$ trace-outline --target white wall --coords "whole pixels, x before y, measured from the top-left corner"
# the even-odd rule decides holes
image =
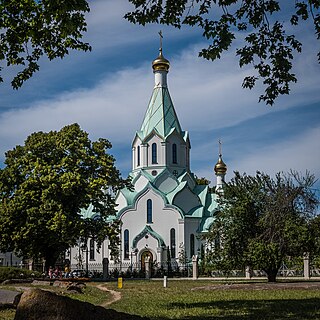
[[[151,189],[148,189],[141,197],[137,199],[135,208],[126,210],[121,217],[122,223],[122,234],[125,229],[129,229],[129,246],[131,251],[133,239],[144,230],[146,225],[150,226],[152,230],[162,236],[166,246],[170,246],[170,229],[175,227],[176,233],[176,239],[179,240],[181,230],[179,226],[180,213],[174,208],[166,207],[162,197]],[[158,243],[153,237],[149,236],[147,240],[139,240],[139,250],[147,244],[149,248],[157,253]],[[153,215],[152,223],[147,223],[147,200],[152,199],[153,211],[152,209]]]

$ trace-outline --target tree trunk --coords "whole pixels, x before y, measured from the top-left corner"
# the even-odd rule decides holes
[[[54,268],[55,266],[56,259],[54,259],[51,255],[50,257],[49,255],[45,257],[45,269],[46,273],[48,273],[49,268]]]
[[[59,256],[59,252],[58,251],[48,250],[45,254],[45,271],[48,272],[49,268],[54,268],[57,260]]]
[[[276,282],[276,278],[278,271],[278,269],[271,269],[273,270],[268,270],[266,271],[268,280],[268,282]]]

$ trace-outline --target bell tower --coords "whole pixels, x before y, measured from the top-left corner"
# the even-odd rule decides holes
[[[156,177],[161,172],[166,169],[176,176],[190,170],[190,144],[188,132],[182,130],[177,115],[168,89],[167,78],[170,66],[170,62],[164,57],[162,47],[162,33],[159,31],[160,40],[159,56],[153,60],[152,65],[154,76],[154,87],[140,130],[137,131],[132,145],[132,175],[142,170]]]
[[[223,193],[223,186],[225,182],[225,176],[227,171],[227,167],[223,160],[222,159],[222,143],[220,139],[219,138],[218,144],[219,142],[219,157],[217,162],[214,168],[215,174],[217,178],[216,185],[216,190],[215,188],[216,193],[220,194]]]

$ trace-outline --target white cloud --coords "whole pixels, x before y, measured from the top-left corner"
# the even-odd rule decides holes
[[[122,64],[114,74],[107,73],[109,60],[109,55],[125,50],[130,53],[134,51],[139,53],[143,48],[143,44],[154,40],[159,26],[152,26],[145,28],[131,25],[121,17],[129,9],[127,2],[99,0],[93,2],[91,12],[88,17],[89,32],[86,38],[94,45],[94,51],[88,54],[92,62],[97,55],[105,54],[105,67],[96,71],[99,82],[93,83],[88,80],[87,88],[80,89],[58,94],[48,100],[35,100],[26,109],[12,110],[0,113],[0,155],[17,144],[22,144],[25,138],[34,131],[58,130],[65,125],[76,122],[85,130],[89,132],[92,139],[103,137],[110,139],[114,146],[130,144],[135,132],[141,124],[153,87],[153,76],[151,68],[151,61],[158,52],[150,52],[150,60],[137,65],[133,54],[131,68],[124,69]],[[257,102],[261,88],[252,91],[241,89],[242,78],[250,73],[250,69],[239,69],[237,60],[232,51],[225,53],[222,60],[211,62],[198,58],[198,52],[205,44],[199,43],[184,49],[173,56],[164,55],[170,60],[171,66],[168,81],[171,94],[182,128],[191,132],[195,131],[199,134],[203,133],[203,139],[197,146],[193,144],[191,152],[192,168],[196,168],[196,174],[214,181],[213,168],[216,160],[216,136],[210,142],[205,135],[207,131],[214,129],[223,129],[236,124],[240,125],[247,120],[277,112],[295,106],[320,101],[320,94],[318,87],[320,76],[319,67],[311,57],[312,52],[307,50],[307,61],[300,57],[297,61],[296,70],[299,76],[299,83],[293,87],[291,96],[279,99],[275,107],[271,108]],[[245,171],[252,174],[257,169],[264,170],[268,173],[292,168],[299,170],[306,168],[320,175],[318,167],[319,151],[319,129],[308,130],[301,128],[300,136],[294,140],[290,137],[283,142],[271,141],[260,141],[263,148],[252,145],[253,153],[240,155],[234,163],[227,163],[230,169],[229,178],[232,170]],[[87,54],[63,61],[68,73],[74,68],[83,66],[86,62]],[[57,62],[39,72],[46,72],[49,80],[51,74],[64,74]],[[122,168],[130,168],[131,155],[130,146],[125,156],[119,158],[117,164]],[[177,39],[188,36],[188,32],[168,31],[165,39]],[[198,161],[207,160],[207,166],[199,169]],[[33,83],[33,90],[39,89]],[[237,149],[241,146],[229,146]]]
[[[233,176],[233,171],[245,172],[250,175],[254,175],[257,170],[262,171],[271,175],[281,171],[288,173],[291,169],[303,173],[307,170],[314,174],[318,179],[320,176],[320,168],[319,164],[320,154],[320,126],[303,132],[297,137],[287,139],[285,142],[277,143],[277,140],[265,145],[262,140],[260,146],[253,146],[252,153],[245,152],[232,161],[227,162],[228,153],[225,154],[225,159],[228,169],[226,180],[230,180]],[[215,184],[215,178],[213,168],[217,160],[217,153],[211,152],[206,152],[204,157],[208,159],[208,167],[197,169],[195,173],[200,177],[205,176]],[[212,143],[207,143],[196,150],[198,154],[205,150],[213,150]]]
[[[68,124],[76,122],[78,123],[95,138],[102,136],[109,138],[112,142],[119,142],[133,135],[133,131],[142,120],[144,110],[147,103],[145,98],[146,92],[146,83],[152,83],[144,73],[142,68],[138,69],[120,71],[110,78],[105,80],[92,89],[83,89],[60,95],[54,99],[46,101],[39,101],[34,105],[26,109],[13,110],[0,114],[0,140],[7,143],[1,145],[2,148],[21,143],[26,136],[35,131],[43,131],[56,130]],[[153,85],[149,85],[149,93]]]
[[[282,143],[274,143],[266,146],[262,146],[250,154],[244,155],[241,159],[237,159],[237,163],[231,164],[236,167],[236,170],[250,174],[254,174],[257,169],[272,174],[281,171],[287,172],[291,169],[303,172],[307,169],[318,176],[320,176],[320,168],[319,164],[320,154],[320,125],[319,127],[308,130],[297,137],[286,141]]]
[[[135,131],[139,128],[153,88],[153,77],[150,60],[139,67],[121,70],[104,79],[91,89],[81,89],[60,95],[47,101],[39,101],[26,109],[14,110],[0,114],[0,139],[4,142],[1,146],[1,152],[18,143],[22,143],[23,139],[32,132],[41,130],[46,131],[60,128],[65,125],[77,122],[95,138],[102,136],[109,138],[113,143],[121,143],[132,139]],[[197,58],[195,53],[198,49],[199,45],[186,50],[171,59],[171,68],[168,76],[170,90],[182,127],[186,130],[205,130],[225,127],[272,112],[283,110],[282,105],[272,109],[262,104],[257,104],[257,96],[252,92],[241,89],[240,85],[244,72],[235,72],[236,62],[231,53],[226,54],[225,59],[214,63]],[[290,102],[295,99],[295,93],[287,98]],[[306,104],[312,97],[311,95],[303,100]]]

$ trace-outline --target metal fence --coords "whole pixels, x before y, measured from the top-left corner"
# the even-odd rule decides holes
[[[162,278],[163,276],[174,277],[192,277],[192,262],[180,264],[174,261],[170,262],[156,263],[151,263],[151,277],[156,278]],[[89,263],[84,265],[75,264],[69,265],[70,271],[66,274],[64,271],[65,266],[62,264],[57,264],[53,269],[58,271],[57,275],[55,272],[54,277],[78,277],[87,276],[98,279],[103,277],[103,263]],[[107,267],[107,278],[111,279],[120,277],[129,278],[145,278],[146,276],[145,266],[138,262],[131,263],[131,262],[109,263]],[[203,276],[215,278],[220,278],[224,277],[233,278],[245,278],[246,276],[245,270],[233,270],[226,272],[219,270],[210,269],[207,265],[203,265],[200,261],[199,266],[199,276]],[[299,265],[293,266],[287,266],[284,262],[279,270],[279,271],[277,276],[285,278],[304,277],[304,273],[303,266]],[[22,263],[13,267],[23,268],[36,271],[44,277],[47,277],[44,263],[31,263],[25,264]],[[310,277],[320,277],[320,269],[318,266],[311,263],[310,268]],[[260,270],[252,270],[250,276],[254,278],[266,277],[265,272]]]

